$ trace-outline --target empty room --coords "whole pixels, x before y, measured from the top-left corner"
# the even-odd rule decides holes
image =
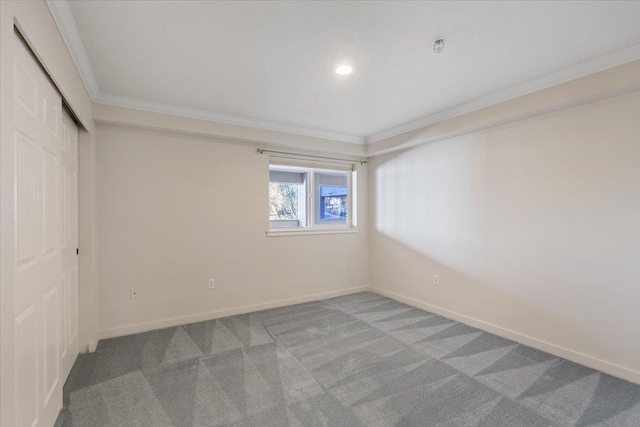
[[[0,2],[0,427],[498,427],[640,427],[640,1],[347,1],[29,0]]]

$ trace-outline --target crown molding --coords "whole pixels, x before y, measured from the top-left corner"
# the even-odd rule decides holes
[[[339,142],[343,142],[364,145],[366,138],[330,132],[286,124],[238,116],[221,114],[206,110],[149,101],[115,95],[111,95],[100,93],[95,100],[95,103],[117,107],[122,107],[158,113],[169,114],[181,117],[210,121],[259,129],[325,139]]]
[[[94,103],[127,108],[131,108],[145,111],[175,115],[183,117],[205,120],[260,129],[287,133],[361,145],[365,143],[365,137],[355,136],[269,121],[249,118],[240,116],[222,114],[211,111],[126,97],[122,96],[102,93],[100,90],[67,0],[45,0],[52,16],[71,55],[77,69]]]
[[[541,77],[530,81],[459,105],[422,118],[367,137],[365,142],[369,144],[377,142],[449,119],[478,110],[534,92],[610,68],[640,59],[640,43],[632,46],[579,64]]]
[[[366,157],[373,157],[426,144],[492,129],[574,108],[593,106],[597,103],[621,99],[625,96],[637,96],[640,92],[640,60],[636,60],[594,73],[537,91],[479,110],[441,121],[430,126],[425,127],[374,143],[366,145]]]
[[[95,101],[100,92],[95,76],[82,42],[73,16],[68,3],[66,0],[45,0],[49,10],[78,71],[81,78],[92,100]]]
[[[102,93],[99,88],[67,0],[45,0],[49,9],[93,102],[112,106],[130,108],[152,112],[168,114],[235,125],[356,144],[372,144],[408,132],[484,108],[600,71],[640,59],[640,44],[581,63],[575,66],[552,73],[530,81],[456,106],[408,123],[365,137],[342,134],[287,124],[218,113],[211,111]]]

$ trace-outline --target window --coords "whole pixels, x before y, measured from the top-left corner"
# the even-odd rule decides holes
[[[288,161],[281,163],[276,163],[272,160],[269,169],[269,219],[271,231],[300,231],[305,230],[312,231],[353,229],[354,224],[352,220],[354,197],[352,193],[352,187],[355,180],[355,173],[350,165],[346,166],[338,165],[334,167],[324,164],[319,167],[310,167],[302,162]]]
[[[308,170],[301,168],[282,166],[271,166],[270,171],[269,194],[269,216],[271,228],[284,227],[307,227],[307,196]]]
[[[346,171],[314,170],[316,194],[316,223],[321,224],[347,224],[348,203],[347,199],[348,177]]]

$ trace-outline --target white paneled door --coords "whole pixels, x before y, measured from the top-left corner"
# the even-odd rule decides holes
[[[78,317],[78,128],[67,112],[63,110],[61,129],[61,199],[62,203],[61,216],[62,286],[61,310],[63,318],[62,323],[62,377],[67,378],[78,353],[79,344]]]
[[[78,258],[76,254],[78,238],[77,201],[78,167],[77,159],[78,129],[63,109],[61,97],[22,40],[16,35],[14,46],[14,90],[13,181],[14,243],[13,247],[14,299],[14,322],[16,426],[53,426],[62,403],[62,387],[78,352],[77,294],[78,290]]]

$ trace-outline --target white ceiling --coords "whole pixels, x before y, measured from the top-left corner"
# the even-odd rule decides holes
[[[627,54],[616,57],[617,62],[637,59],[640,43],[640,1],[499,2],[306,2],[74,1],[68,2],[73,18],[63,31],[78,64],[83,60],[82,44],[90,67],[85,66],[85,81],[94,73],[98,88],[93,87],[95,101],[178,111],[201,111],[218,120],[293,131],[307,129],[325,132],[334,139],[358,142],[393,133],[390,129],[499,92],[538,79],[544,86],[560,82],[541,77],[626,48]],[[349,62],[356,66],[355,74],[342,78],[333,72],[336,63]],[[438,36],[446,40],[444,53],[434,54],[431,46]],[[593,68],[617,65],[591,61]],[[567,73],[555,75],[567,79]]]

